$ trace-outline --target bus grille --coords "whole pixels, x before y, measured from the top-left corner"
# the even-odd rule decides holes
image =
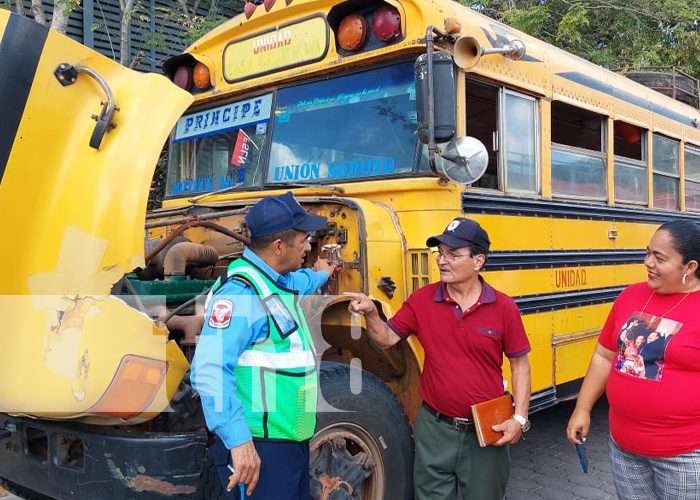
[[[415,291],[420,288],[429,284],[430,282],[430,253],[426,251],[409,252],[411,267],[411,272],[410,276],[411,282],[411,291]]]

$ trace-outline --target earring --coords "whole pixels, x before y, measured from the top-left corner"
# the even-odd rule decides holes
[[[687,278],[688,274],[687,273],[683,275],[682,280],[682,284],[685,285],[686,283]]]

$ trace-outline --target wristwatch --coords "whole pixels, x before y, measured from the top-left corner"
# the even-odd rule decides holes
[[[516,413],[511,417],[514,419],[522,426],[522,432],[524,433],[528,431],[530,429],[531,425],[530,421],[524,417]]]

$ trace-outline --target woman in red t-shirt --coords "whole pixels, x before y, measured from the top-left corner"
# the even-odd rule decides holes
[[[567,429],[567,437],[572,444],[581,443],[578,433],[584,441],[590,429],[590,411],[605,390],[609,401],[610,439],[610,453],[617,494],[621,500],[700,499],[700,398],[696,395],[700,383],[700,323],[697,312],[700,308],[700,228],[690,221],[673,221],[664,224],[655,232],[648,246],[644,262],[648,276],[648,281],[628,286],[616,300],[602,330]]]

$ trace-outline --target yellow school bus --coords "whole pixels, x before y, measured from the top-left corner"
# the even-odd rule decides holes
[[[196,339],[172,322],[165,331],[155,316],[186,321],[201,312],[202,295],[242,250],[249,235],[243,217],[262,196],[292,191],[307,210],[328,217],[328,226],[314,234],[308,262],[330,257],[337,269],[325,287],[306,302],[319,356],[322,405],[312,448],[312,497],[318,500],[341,488],[364,500],[411,499],[412,422],[421,404],[417,388],[424,354],[413,337],[384,352],[376,348],[347,309],[344,291],[365,291],[389,318],[414,290],[440,278],[425,239],[440,232],[456,216],[474,217],[489,233],[493,245],[483,277],[518,303],[532,346],[532,411],[576,396],[609,306],[625,285],[646,279],[642,262],[649,237],[662,222],[675,218],[698,219],[700,205],[700,111],[562,51],[448,0],[263,0],[209,33],[163,67],[174,89],[145,86],[121,91],[120,99],[159,102],[137,114],[127,143],[122,108],[99,130],[75,124],[100,147],[78,158],[85,164],[111,164],[113,170],[79,174],[73,183],[48,185],[32,201],[36,227],[23,218],[11,221],[18,236],[46,227],[45,246],[30,252],[33,264],[16,263],[16,285],[6,285],[5,294],[32,295],[37,288],[18,288],[20,283],[47,283],[41,294],[70,293],[51,286],[69,279],[107,297],[105,301],[40,303],[52,313],[27,320],[39,302],[28,300],[7,306],[27,312],[15,332],[33,331],[33,347],[19,333],[11,339],[18,355],[0,367],[4,379],[30,381],[0,395],[0,439],[0,479],[11,490],[60,498],[88,498],[117,493],[126,498],[218,498],[222,489],[206,451],[209,438],[186,373]],[[145,160],[153,161],[162,128],[176,122],[171,134],[163,207],[145,214],[145,251],[143,218],[147,189]],[[142,376],[165,390],[161,398],[147,395],[137,381],[110,392],[129,366],[124,360],[166,360],[161,377],[158,363],[142,362]],[[64,319],[94,318],[99,312],[108,322],[101,337],[55,336]],[[0,199],[20,204],[25,192],[6,195],[4,179]],[[84,57],[66,51],[69,65],[84,65]],[[69,353],[75,360],[68,371],[56,357]],[[73,144],[73,129],[49,124],[67,134],[62,143]],[[151,350],[154,337],[168,349],[157,356]],[[126,411],[117,401],[137,391]],[[48,398],[49,409],[32,405],[37,397]],[[96,490],[87,492],[76,487],[90,479]],[[82,92],[100,90],[100,85],[83,85]],[[171,411],[157,413],[166,398]],[[30,92],[46,90],[34,80]],[[103,322],[83,320],[99,330]]]

